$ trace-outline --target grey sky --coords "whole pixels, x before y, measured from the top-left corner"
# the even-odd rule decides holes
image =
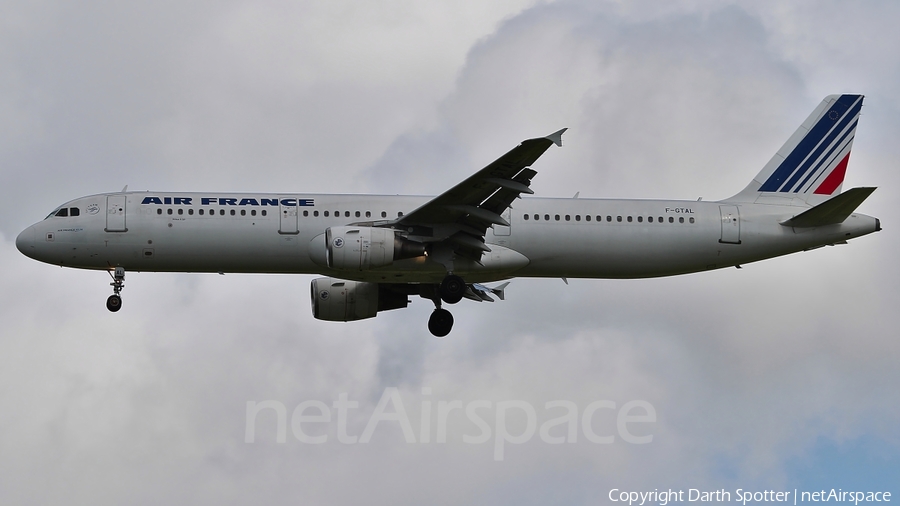
[[[786,488],[807,468],[841,469],[837,461],[815,461],[823,442],[842,448],[874,440],[893,465],[900,461],[898,299],[896,187],[900,124],[900,32],[893,26],[900,10],[894,2],[807,2],[416,2],[392,1],[358,5],[354,2],[132,2],[127,4],[6,2],[0,25],[0,399],[0,500],[3,504],[243,504],[267,501],[318,504],[603,503],[609,488]],[[409,308],[362,322],[338,324],[313,320],[307,299],[310,277],[129,273],[123,311],[112,316],[102,307],[109,290],[107,274],[56,268],[34,262],[15,251],[15,234],[66,200],[128,186],[132,189],[440,193],[525,139],[568,127],[563,149],[550,149],[535,166],[534,191],[541,196],[719,199],[742,189],[824,95],[843,92],[867,94],[845,186],[879,186],[860,211],[881,218],[885,231],[850,243],[728,270],[651,280],[514,280],[503,303],[457,305],[453,334],[434,340],[424,326],[432,304],[417,298]],[[260,414],[255,443],[244,443],[246,402],[276,400],[291,410],[306,399],[332,403],[343,391],[361,404],[348,429],[359,436],[386,386],[399,388],[417,435],[421,401],[528,401],[546,421],[545,402],[568,399],[583,409],[595,400],[649,401],[658,413],[651,444],[546,444],[537,437],[522,445],[507,445],[503,462],[493,460],[493,445],[462,442],[478,430],[458,413],[450,417],[447,442],[406,444],[397,423],[382,423],[369,444],[341,445],[330,423],[327,444],[275,443],[274,415]],[[615,433],[615,415],[603,414],[594,429]],[[870,475],[884,476],[884,466],[872,465]]]

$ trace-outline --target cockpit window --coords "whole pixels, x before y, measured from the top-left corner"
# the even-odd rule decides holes
[[[68,217],[70,216],[75,217],[80,216],[80,208],[76,207],[69,208],[59,208],[51,212],[45,219],[48,219],[52,217]]]

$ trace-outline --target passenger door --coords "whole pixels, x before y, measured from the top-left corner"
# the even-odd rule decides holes
[[[126,194],[107,195],[107,218],[105,232],[126,232]]]

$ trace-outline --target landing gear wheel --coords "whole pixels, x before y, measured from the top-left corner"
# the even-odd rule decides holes
[[[110,312],[117,312],[121,307],[122,301],[120,296],[114,294],[109,297],[106,304],[107,308]]]
[[[436,308],[429,318],[428,325],[429,331],[436,337],[445,337],[451,331],[453,323],[453,317],[451,313],[444,309]]]
[[[448,304],[455,304],[461,300],[466,290],[466,283],[461,277],[451,274],[446,276],[440,285],[439,292],[441,299]]]

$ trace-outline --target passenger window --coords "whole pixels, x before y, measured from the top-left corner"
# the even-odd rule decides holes
[[[643,218],[642,216],[638,216],[637,219],[638,222],[643,222]],[[629,220],[630,222],[630,219]]]
[[[325,217],[329,217],[329,210],[328,212],[327,210],[323,212],[323,216]]]
[[[649,217],[648,218],[648,222],[651,223],[653,222],[653,217],[651,216]]]
[[[315,210],[313,213],[314,218],[319,216],[319,211]]]
[[[183,208],[179,208],[178,210],[178,214],[181,215],[183,215],[184,211]]]
[[[231,209],[230,211],[230,215],[233,216],[235,216],[236,213],[234,209]]]
[[[261,213],[262,216],[266,216],[267,215],[267,211],[266,210],[262,210]]]
[[[674,219],[673,217],[669,217],[669,223],[674,223]]]
[[[549,222],[550,218],[549,214],[545,214],[544,216],[544,220]]]
[[[246,210],[242,209],[241,212],[241,216],[246,216]]]
[[[167,215],[171,215],[173,214],[173,210],[171,208],[167,209]]]
[[[200,216],[203,216],[204,214],[204,209],[200,208],[198,212]]]
[[[696,220],[692,217],[690,217],[689,220],[690,223],[694,223],[695,221]]]
[[[308,217],[309,213],[307,210],[304,210],[303,212],[303,216],[306,217]],[[254,215],[255,215],[255,211],[254,213],[251,214]]]
[[[360,211],[356,211],[355,213],[355,217],[359,218],[360,216],[361,218],[361,214]]]
[[[162,209],[160,208],[157,209],[157,214],[160,215],[162,214]]]
[[[527,221],[529,220],[529,216],[528,214],[524,214],[523,217],[524,220]]]
[[[194,211],[192,208],[188,210],[188,214],[191,215],[195,214],[194,213]]]
[[[387,215],[386,211],[382,211],[381,213],[381,217],[386,219]]]
[[[398,212],[398,217],[402,217],[403,215],[403,213],[402,212]]]
[[[68,209],[66,208],[61,208],[55,215],[55,216],[60,217],[68,217]]]
[[[622,216],[617,216],[617,222],[622,222]]]
[[[571,218],[570,215],[565,215],[565,221],[570,221]]]
[[[590,215],[586,215],[585,218],[586,221],[591,221],[591,217]],[[581,216],[576,216],[576,219],[577,221],[580,217]]]
[[[684,223],[684,219],[683,217],[679,217],[679,223]]]
[[[70,208],[70,216],[74,217],[80,215],[80,209],[76,207],[72,207],[74,208]]]
[[[345,211],[345,217],[350,217],[350,213],[349,211]],[[358,218],[359,214],[357,211],[357,216]]]
[[[632,222],[632,216],[628,216],[627,219],[628,222]]]
[[[370,211],[366,211],[365,214],[366,218],[370,218],[371,217],[371,213]]]
[[[253,210],[251,210],[251,216],[256,216],[257,213],[255,209]],[[308,212],[306,211],[304,211],[304,216],[307,216]]]
[[[608,215],[607,214],[606,220],[607,222],[611,222],[612,220],[612,216]],[[600,217],[598,217],[598,222],[600,219]],[[619,221],[621,221],[620,219]]]
[[[559,216],[558,214],[554,216],[555,221],[560,221],[560,214]]]
[[[664,220],[663,217],[658,217],[658,220],[661,224]]]
[[[222,209],[221,208],[219,212],[220,216],[224,216],[225,215],[225,211],[226,210]]]

